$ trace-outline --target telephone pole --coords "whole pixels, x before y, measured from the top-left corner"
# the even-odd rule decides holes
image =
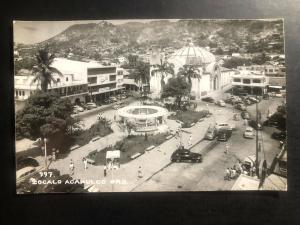
[[[256,171],[255,169],[257,177],[259,177],[259,167],[258,154],[259,146],[260,148],[258,141],[258,102],[256,102],[256,127],[257,125],[256,130],[256,156],[255,167]]]

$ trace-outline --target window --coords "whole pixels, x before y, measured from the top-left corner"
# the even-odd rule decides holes
[[[57,78],[57,82],[60,82],[60,78]]]
[[[68,77],[66,77],[66,81],[68,81]]]
[[[269,69],[269,72],[273,72],[273,69]]]
[[[97,77],[92,77],[88,78],[88,83],[94,84],[97,83]]]
[[[109,77],[109,81],[115,81],[116,79],[116,75],[110,75]]]
[[[16,96],[18,96],[18,91],[15,91]]]
[[[243,83],[246,84],[250,84],[250,82],[251,84],[250,79],[243,79]]]
[[[241,82],[241,79],[239,78],[234,78],[234,82]]]
[[[105,74],[112,73],[116,73],[116,67],[105,67],[101,68],[88,68],[87,73],[89,75]]]
[[[123,75],[123,71],[121,70],[117,72],[117,75]]]
[[[25,96],[25,91],[22,91],[22,96]]]
[[[253,83],[261,83],[261,80],[259,79],[253,79]]]

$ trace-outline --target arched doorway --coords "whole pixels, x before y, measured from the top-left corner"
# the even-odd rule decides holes
[[[75,105],[80,105],[81,103],[79,98],[76,98],[75,101]]]

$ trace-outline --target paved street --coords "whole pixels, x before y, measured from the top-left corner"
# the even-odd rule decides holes
[[[116,123],[112,124],[113,133],[94,142],[92,142],[73,151],[66,157],[51,163],[50,168],[56,168],[63,174],[69,173],[69,167],[70,159],[74,160],[75,168],[75,172],[73,178],[87,181],[86,187],[92,186],[97,181],[99,183],[94,185],[96,191],[104,192],[155,191],[199,191],[230,190],[235,181],[224,181],[224,172],[227,167],[231,167],[236,163],[238,159],[242,160],[247,156],[255,154],[255,139],[244,139],[242,135],[245,128],[243,120],[237,121],[233,121],[233,113],[239,112],[228,105],[224,108],[211,104],[207,104],[202,102],[198,104],[197,110],[209,109],[213,114],[210,118],[206,118],[203,122],[198,123],[192,127],[184,130],[182,137],[183,144],[187,146],[189,136],[192,134],[192,147],[191,151],[203,154],[204,159],[202,163],[170,163],[170,156],[177,148],[179,141],[174,137],[134,160],[121,165],[120,169],[107,171],[107,177],[104,176],[104,167],[90,165],[85,172],[82,160],[88,153],[97,149],[101,149],[108,145],[113,145],[126,136],[119,129]],[[227,122],[234,125],[236,129],[228,142],[230,147],[229,154],[224,154],[225,146],[225,142],[211,141],[202,140],[209,125],[217,121]],[[275,155],[279,152],[278,141],[271,139],[270,135],[275,128],[266,127],[261,134],[264,141],[264,152],[269,166]],[[264,100],[259,105],[263,118],[269,109],[275,111],[282,99],[278,98],[274,98],[269,101]],[[98,112],[87,115],[82,118],[87,128],[96,121]],[[116,110],[108,109],[102,113],[105,117],[112,120]],[[175,120],[168,120],[168,126],[172,129],[176,129],[179,125]],[[255,111],[255,104],[247,108],[252,115]],[[138,179],[138,173],[139,167],[141,167],[142,177]],[[130,104],[138,104],[136,101]]]

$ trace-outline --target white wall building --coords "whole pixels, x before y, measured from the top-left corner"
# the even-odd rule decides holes
[[[123,69],[116,66],[104,66],[98,63],[94,62],[89,63],[71,60],[63,58],[56,58],[51,66],[57,68],[63,75],[63,77],[56,75],[53,76],[57,83],[52,82],[48,87],[50,91],[58,92],[61,97],[66,97],[70,99],[72,103],[90,101],[91,99],[95,100],[99,100],[117,92],[118,91],[124,89],[123,84]],[[16,110],[18,110],[24,106],[24,101],[40,87],[37,83],[33,83],[34,75],[30,72],[32,71],[20,70],[20,73],[14,76],[15,84],[15,92]]]
[[[269,77],[265,76],[264,72],[255,71],[251,71],[243,69],[244,70],[241,70],[236,74],[232,76],[232,84],[233,88],[237,88],[242,89],[249,93],[250,94],[261,95],[267,92],[267,88],[269,84]]]
[[[198,99],[211,94],[218,90],[220,90],[230,86],[231,82],[230,76],[235,72],[230,69],[230,72],[225,70],[221,70],[220,66],[217,62],[215,56],[204,48],[196,47],[190,42],[188,45],[174,52],[166,61],[169,63],[174,65],[175,77],[180,69],[185,65],[191,65],[196,66],[199,70],[200,79],[196,78],[192,78],[191,95]],[[158,73],[151,74],[154,69],[155,71],[155,64],[160,64],[161,58],[164,62],[164,55],[157,53],[151,57],[150,64],[150,91],[154,97],[160,97],[161,93],[161,82],[162,74]],[[166,85],[168,81],[172,76],[171,74],[167,74],[164,79]]]

